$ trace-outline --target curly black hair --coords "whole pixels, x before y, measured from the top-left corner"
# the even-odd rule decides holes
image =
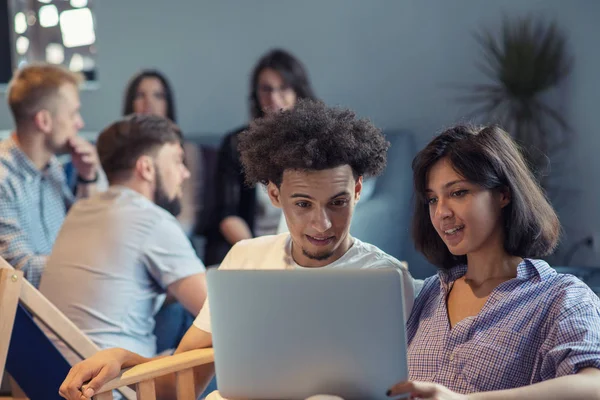
[[[387,150],[390,145],[379,129],[368,120],[357,118],[354,112],[348,109],[327,107],[323,102],[305,99],[298,101],[294,108],[272,116],[255,120],[246,131],[240,134],[238,146],[247,184],[252,185],[258,182],[264,183],[273,182],[279,187],[285,170],[323,170],[345,165],[350,165],[355,176],[377,176],[383,171],[386,165]]]

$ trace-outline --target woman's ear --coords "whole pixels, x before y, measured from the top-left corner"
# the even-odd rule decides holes
[[[507,186],[505,186],[500,189],[499,194],[500,205],[502,209],[512,202],[512,194],[510,188]]]

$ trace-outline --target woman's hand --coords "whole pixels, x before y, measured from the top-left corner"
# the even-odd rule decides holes
[[[435,383],[411,381],[407,381],[395,385],[387,393],[388,397],[394,397],[409,394],[411,399],[424,399],[447,400],[466,400],[468,397],[464,395],[453,392],[444,386]]]

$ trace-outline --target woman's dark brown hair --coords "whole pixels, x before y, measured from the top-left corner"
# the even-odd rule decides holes
[[[258,98],[258,82],[261,72],[267,69],[271,69],[279,73],[284,81],[285,85],[293,89],[298,99],[317,99],[311,86],[307,71],[301,61],[287,51],[280,49],[274,49],[262,56],[255,66],[252,73],[250,83],[250,93],[249,100],[250,112],[253,119],[264,117],[264,112],[261,107]]]
[[[422,253],[430,262],[439,267],[448,269],[460,264],[466,264],[466,255],[455,256],[451,254],[431,223],[426,196],[428,174],[432,166],[442,159],[447,158],[457,173],[470,182],[490,190],[509,190],[512,201],[503,209],[504,243],[505,252],[513,256],[535,258],[550,254],[556,246],[560,235],[560,224],[557,216],[542,190],[534,178],[516,144],[508,134],[497,126],[484,127],[480,128],[462,125],[448,129],[433,139],[414,159],[412,164],[414,186],[416,197],[412,228],[412,234],[416,249]]]
[[[133,104],[135,100],[138,88],[143,79],[150,78],[158,79],[162,83],[167,108],[166,115],[171,121],[176,122],[175,102],[171,86],[165,75],[156,70],[143,70],[131,78],[127,85],[123,102],[123,116],[129,115],[133,113]]]

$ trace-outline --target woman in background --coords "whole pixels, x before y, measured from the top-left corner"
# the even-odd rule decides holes
[[[168,118],[176,123],[176,115],[174,97],[170,84],[164,75],[155,70],[143,70],[132,77],[127,86],[123,104],[123,116],[134,113],[145,114],[151,114]],[[203,197],[204,181],[202,163],[202,154],[198,146],[191,142],[183,142],[185,163],[192,176],[184,182],[181,213],[177,217],[187,235],[191,237],[197,222],[197,218],[203,206],[202,201]]]
[[[237,148],[238,134],[248,128],[245,126],[227,134],[222,143],[219,152],[216,179],[216,219],[212,224],[211,232],[208,236],[205,260],[207,265],[219,264],[231,247],[240,240],[276,233],[282,216],[281,211],[272,205],[264,187],[258,185],[254,189],[246,186]],[[290,109],[294,107],[298,99],[315,99],[314,92],[310,84],[307,72],[302,63],[290,53],[280,49],[275,49],[262,56],[254,68],[251,76],[250,85],[249,107],[252,119],[261,118],[273,113]]]

